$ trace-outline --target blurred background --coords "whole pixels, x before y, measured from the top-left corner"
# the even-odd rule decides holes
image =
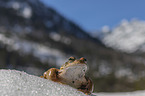
[[[113,0],[105,1],[107,0],[92,0],[86,1],[82,0],[78,0],[74,2],[74,0],[0,0],[0,69],[15,69],[27,72],[27,73],[35,75],[40,76],[47,70],[52,67],[58,68],[67,61],[70,56],[75,56],[76,58],[85,57],[88,62],[89,70],[87,74],[93,80],[95,87],[94,92],[119,92],[128,91],[141,90],[145,89],[145,33],[145,15],[144,11],[145,7],[145,1],[143,0],[136,1],[128,0],[127,1],[123,0],[119,1]]]

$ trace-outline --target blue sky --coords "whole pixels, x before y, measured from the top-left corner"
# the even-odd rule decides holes
[[[74,22],[84,29],[84,30],[92,32],[94,31],[101,30],[103,26],[107,25],[108,26],[111,28],[115,27],[116,26],[124,19],[129,20],[129,21],[134,18],[141,20],[145,20],[145,0],[40,0],[43,1],[46,5],[50,6],[55,9],[61,14],[68,19]]]

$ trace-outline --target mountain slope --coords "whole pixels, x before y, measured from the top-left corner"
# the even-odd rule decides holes
[[[84,51],[89,50],[92,46],[83,47],[86,46],[84,40],[89,43],[94,45],[98,48],[104,47],[104,46],[99,40],[95,39],[90,36],[75,24],[68,20],[67,20],[52,9],[44,5],[38,0],[1,0],[0,3],[0,13],[1,11],[0,18],[0,33],[1,50],[3,51],[3,54],[13,54],[11,53],[16,54],[21,58],[24,63],[24,65],[23,66],[35,67],[37,65],[33,64],[29,64],[29,62],[30,62],[32,58],[37,61],[43,63],[43,66],[47,66],[45,70],[49,68],[49,64],[51,66],[57,66],[57,67],[61,65],[65,62],[66,58],[72,55],[77,55],[75,56],[83,55]],[[11,59],[8,58],[12,58],[11,55],[5,56],[2,55],[2,57],[6,57],[1,61],[6,62],[6,64],[1,66],[12,66],[7,68],[15,68],[21,69],[19,68],[23,63],[19,64],[17,60],[16,60],[12,63]],[[29,56],[30,54],[31,59],[27,58],[28,62],[24,61],[23,60],[23,58]],[[38,75],[42,74],[41,70]],[[8,50],[8,53],[7,52],[2,50]],[[19,56],[19,55],[23,55],[25,57]],[[38,71],[40,69],[34,68]],[[5,60],[7,61],[2,61]],[[26,70],[28,69],[23,69]]]

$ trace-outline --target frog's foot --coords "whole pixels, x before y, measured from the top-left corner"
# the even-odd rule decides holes
[[[44,78],[44,76],[40,76],[40,78]]]
[[[79,88],[78,91],[80,91],[86,94],[86,95],[90,95],[92,93],[88,90],[90,89],[84,88]]]
[[[88,95],[90,95],[92,93],[93,89],[93,84],[91,80],[87,77],[86,76],[87,83],[86,84],[82,84],[80,87],[79,89],[78,87],[78,90],[83,92]]]
[[[60,69],[52,68],[50,69],[44,73],[42,78],[49,79],[56,82],[59,82],[58,74],[58,70]]]

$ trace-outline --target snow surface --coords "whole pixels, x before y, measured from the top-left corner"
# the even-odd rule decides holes
[[[63,85],[52,81],[51,80],[47,80],[39,77],[27,74],[27,73],[15,70],[7,70],[1,69],[0,72],[0,96],[88,96],[83,93],[67,85]],[[135,91],[133,92],[127,92],[109,93],[94,93],[90,96],[145,96],[145,91]]]
[[[145,91],[135,91],[133,92],[125,92],[111,93],[96,93],[97,96],[145,96]]]
[[[51,80],[47,80],[36,76],[30,75],[24,72],[13,70],[7,70],[1,69],[0,72],[0,96],[86,96],[85,94],[67,85],[63,85],[52,81]]]

